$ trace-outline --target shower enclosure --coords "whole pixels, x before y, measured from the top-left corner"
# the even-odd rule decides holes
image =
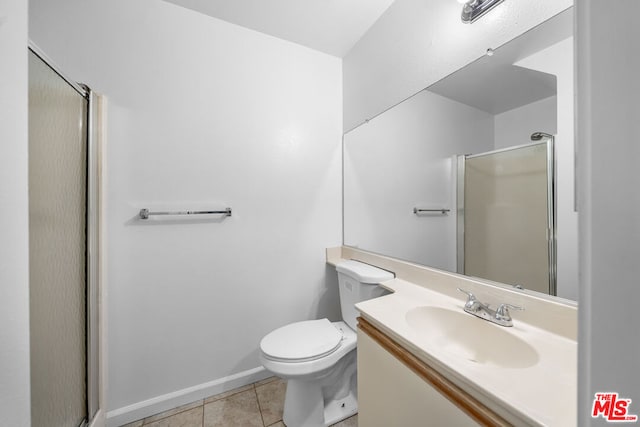
[[[542,134],[534,134],[538,139],[542,135],[545,141],[479,154],[458,157],[458,272],[549,294],[556,295],[554,163],[553,136]]]
[[[90,90],[67,79],[47,62],[36,47],[29,49],[29,211],[31,403],[32,426],[76,427],[89,423],[98,408],[97,278],[97,227],[96,154],[93,146],[94,96]]]

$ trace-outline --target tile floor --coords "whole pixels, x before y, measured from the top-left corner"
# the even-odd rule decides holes
[[[132,423],[127,424],[122,427],[267,427],[285,427],[282,418],[286,382],[276,377],[271,377],[262,381],[185,405]],[[333,427],[357,427],[357,415],[334,425]]]

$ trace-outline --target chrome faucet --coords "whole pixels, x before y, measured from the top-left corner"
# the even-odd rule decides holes
[[[496,311],[490,308],[489,304],[484,304],[477,300],[474,294],[460,288],[456,288],[459,291],[466,294],[468,298],[464,306],[464,311],[483,319],[502,326],[509,327],[513,326],[513,322],[508,309],[523,310],[525,309],[522,307],[505,303],[499,305]]]

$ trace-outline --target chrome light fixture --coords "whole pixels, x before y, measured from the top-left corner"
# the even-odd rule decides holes
[[[478,19],[490,10],[502,2],[504,0],[468,0],[464,5],[462,11],[461,18],[464,23],[472,23]]]

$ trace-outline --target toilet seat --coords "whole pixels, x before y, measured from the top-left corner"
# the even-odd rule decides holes
[[[269,357],[263,350],[262,341],[260,346],[259,357],[260,362],[264,367],[275,375],[287,379],[297,379],[304,378],[307,380],[324,376],[343,358],[356,349],[357,339],[357,334],[343,321],[329,323],[340,332],[343,336],[335,349],[322,357],[317,357],[313,360],[278,360],[273,357]]]
[[[338,328],[325,318],[324,319],[296,322],[277,329],[265,336],[260,343],[260,348],[264,357],[271,360],[282,362],[305,362],[320,359],[336,351],[340,346],[343,336],[343,331]]]

